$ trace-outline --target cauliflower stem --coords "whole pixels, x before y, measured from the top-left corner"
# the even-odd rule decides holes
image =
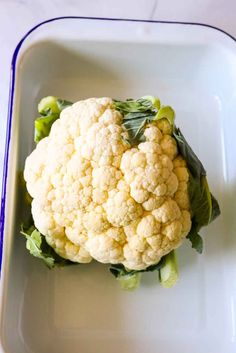
[[[147,272],[151,272],[158,271],[159,275],[160,283],[165,287],[167,287],[167,281],[169,284],[169,288],[175,284],[178,278],[178,274],[177,263],[176,258],[173,250],[172,252],[162,257],[162,259],[156,264],[150,266],[143,270],[138,270],[140,271],[126,269],[122,264],[115,265],[111,265],[110,271],[116,278],[120,282],[121,288],[125,290],[132,291],[138,288],[140,284],[141,278],[142,273]],[[173,272],[177,275],[172,276]],[[163,273],[166,275],[163,277]]]
[[[177,281],[179,276],[178,273],[177,259],[176,256],[175,251],[173,250],[163,258],[163,264],[159,271],[159,276],[160,282],[164,288],[171,288]]]
[[[110,271],[117,279],[123,289],[134,290],[139,286],[142,272],[158,271],[160,283],[168,288],[174,285],[178,278],[177,261],[175,251],[182,243],[185,238],[189,239],[194,249],[201,253],[203,249],[203,241],[199,233],[202,227],[213,221],[220,213],[218,202],[210,192],[204,167],[189,145],[179,128],[175,124],[175,111],[169,106],[163,106],[158,98],[148,96],[124,101],[107,98],[92,98],[74,103],[51,96],[42,99],[38,105],[39,118],[35,119],[35,137],[36,149],[26,158],[24,176],[31,203],[32,222],[29,227],[22,227],[21,232],[26,237],[26,247],[30,254],[42,260],[49,268],[78,263],[89,263],[94,259],[102,263],[110,264]]]
[[[141,273],[137,273],[127,275],[123,275],[123,276],[117,278],[122,289],[128,291],[133,291],[139,287],[141,278]]]

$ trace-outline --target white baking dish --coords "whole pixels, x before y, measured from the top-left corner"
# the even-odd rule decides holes
[[[13,58],[6,153],[3,186],[1,223],[4,230],[4,251],[1,284],[1,327],[0,336],[2,352],[9,353],[184,353],[232,353],[236,351],[236,219],[235,215],[236,201],[236,138],[236,43],[233,38],[212,27],[194,24],[164,23],[122,20],[71,18],[63,18],[48,21],[31,30],[17,47]],[[23,169],[25,158],[33,148],[33,124],[38,100],[45,95],[55,95],[72,101],[91,96],[111,96],[115,98],[138,97],[146,94],[158,95],[164,103],[172,105],[176,111],[178,124],[205,165],[213,192],[220,202],[222,216],[205,230],[205,250],[202,256],[195,254],[188,242],[178,251],[180,266],[180,281],[173,289],[165,290],[159,286],[153,275],[145,275],[140,289],[133,293],[122,292],[115,280],[102,265],[78,266],[50,271],[25,251],[25,243],[19,233],[22,210],[16,178],[18,171]]]

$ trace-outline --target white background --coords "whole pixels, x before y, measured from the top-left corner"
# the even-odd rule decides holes
[[[8,98],[11,58],[15,47],[20,39],[31,27],[40,22],[53,17],[74,15],[81,16],[108,17],[163,20],[168,20],[198,22],[210,24],[225,30],[236,37],[236,0],[0,0],[0,184],[2,177],[2,170],[4,151]]]

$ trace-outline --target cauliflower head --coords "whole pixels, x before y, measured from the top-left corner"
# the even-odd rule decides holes
[[[146,126],[144,133],[145,141],[133,147],[127,143],[128,133],[122,124],[123,116],[114,106],[112,98],[91,98],[74,104],[62,111],[59,119],[53,123],[49,136],[42,139],[26,160],[24,174],[28,191],[32,198],[32,214],[36,228],[44,235],[47,242],[60,256],[74,262],[89,263],[93,258],[102,263],[121,264],[132,270],[142,270],[158,262],[163,256],[179,246],[191,229],[191,221],[188,188],[189,173],[184,160],[178,153],[175,140],[171,135],[171,128],[167,120],[154,121]]]

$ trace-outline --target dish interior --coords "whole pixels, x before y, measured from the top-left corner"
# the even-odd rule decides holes
[[[48,270],[36,259],[27,254],[24,241],[19,234],[19,228],[22,217],[21,200],[19,193],[14,198],[14,211],[6,216],[8,220],[13,218],[12,240],[7,288],[7,299],[4,311],[3,343],[7,352],[62,353],[121,353],[188,353],[235,352],[235,346],[236,289],[235,272],[235,218],[232,211],[236,205],[231,193],[236,189],[236,169],[231,166],[232,147],[236,153],[236,144],[231,130],[236,128],[233,118],[236,113],[235,93],[236,87],[235,57],[233,53],[215,44],[181,44],[74,41],[61,42],[46,40],[32,45],[24,54],[18,63],[15,97],[16,105],[13,124],[12,143],[16,150],[11,171],[14,175],[24,168],[24,160],[33,148],[33,123],[37,115],[37,102],[44,96],[53,95],[74,101],[89,97],[110,96],[114,98],[136,98],[147,94],[159,96],[163,104],[171,105],[176,110],[176,125],[180,127],[208,171],[208,179],[214,194],[220,202],[222,213],[221,217],[206,229],[201,230],[204,237],[204,253],[200,257],[191,247],[187,239],[178,252],[180,280],[173,289],[167,290],[162,288],[155,273],[144,275],[140,289],[132,293],[122,291],[106,266],[97,264],[73,266],[63,269]]]

